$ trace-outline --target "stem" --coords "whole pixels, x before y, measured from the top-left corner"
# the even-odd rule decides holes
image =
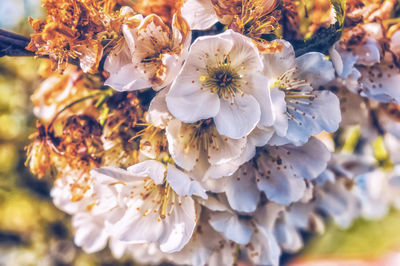
[[[48,125],[47,129],[50,129],[55,121],[56,121],[57,117],[62,113],[73,106],[79,103],[87,100],[104,94],[104,92],[96,92],[98,93],[91,94],[81,98],[67,105],[55,114],[55,115]]]
[[[35,56],[35,53],[32,52],[25,49],[25,47],[29,44],[30,40],[29,38],[21,35],[0,29],[0,57],[7,56]]]

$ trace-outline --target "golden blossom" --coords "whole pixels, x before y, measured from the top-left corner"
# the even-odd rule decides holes
[[[59,70],[64,70],[67,63],[71,63],[79,59],[81,67],[84,71],[94,73],[98,71],[99,65],[103,55],[111,47],[117,44],[122,37],[120,33],[122,24],[124,22],[125,13],[132,13],[132,10],[124,9],[118,10],[119,5],[116,0],[108,1],[82,0],[43,0],[43,5],[47,10],[46,19],[30,19],[30,23],[35,32],[31,36],[31,41],[27,47],[27,50],[33,51],[40,56],[48,56],[56,63]]]

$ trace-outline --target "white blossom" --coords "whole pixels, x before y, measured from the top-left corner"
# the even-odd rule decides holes
[[[151,87],[155,90],[159,90],[171,83],[180,69],[183,61],[186,58],[191,38],[189,27],[178,11],[174,16],[171,28],[164,23],[161,18],[153,14],[144,18],[140,15],[136,15],[130,19],[132,23],[123,25],[124,42],[110,53],[105,62],[104,69],[110,73],[110,75],[105,84],[110,86],[119,91],[123,91],[138,90]]]
[[[296,58],[293,48],[289,42],[282,40],[280,42],[283,47],[281,52],[272,54],[263,54],[264,68],[264,74],[268,77],[272,100],[275,110],[276,116],[276,120],[273,126],[276,133],[270,142],[274,144],[281,145],[287,143],[293,143],[297,145],[304,144],[311,135],[317,134],[324,130],[328,132],[332,132],[336,131],[341,120],[340,108],[338,99],[332,92],[325,90],[320,91],[319,88],[334,79],[334,70],[330,61],[326,60],[324,55],[316,52],[310,52]]]
[[[173,83],[166,97],[168,109],[178,119],[186,123],[194,123],[206,119],[213,118],[217,130],[220,134],[234,139],[238,139],[248,135],[256,126],[259,122],[265,125],[271,125],[274,118],[269,91],[265,86],[267,79],[260,74],[263,65],[257,49],[249,39],[235,32],[229,30],[221,34],[213,36],[199,37],[192,45],[188,57],[181,71]]]

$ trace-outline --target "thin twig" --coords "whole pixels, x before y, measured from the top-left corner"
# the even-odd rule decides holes
[[[0,30],[0,57],[8,56],[12,57],[29,56],[33,57],[34,56],[38,56],[34,52],[28,51],[26,48],[30,41],[30,38],[14,33],[1,29]],[[69,58],[68,63],[79,66],[79,60],[74,58]],[[48,56],[44,55],[38,55],[39,58],[48,58]]]
[[[25,47],[29,44],[30,40],[29,38],[21,35],[0,29],[0,57],[7,56],[32,56],[36,55],[32,52],[25,49]]]
[[[20,40],[24,41],[28,43],[30,42],[30,38],[25,36],[23,36],[19,34],[11,32],[1,29],[0,30],[0,35],[14,39],[19,40]]]

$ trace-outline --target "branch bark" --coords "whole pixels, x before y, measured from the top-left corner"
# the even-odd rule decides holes
[[[18,34],[14,33],[1,29],[0,30],[0,57],[7,56],[35,56],[35,53],[32,52],[25,49],[25,47],[29,44],[30,40],[29,38]]]

